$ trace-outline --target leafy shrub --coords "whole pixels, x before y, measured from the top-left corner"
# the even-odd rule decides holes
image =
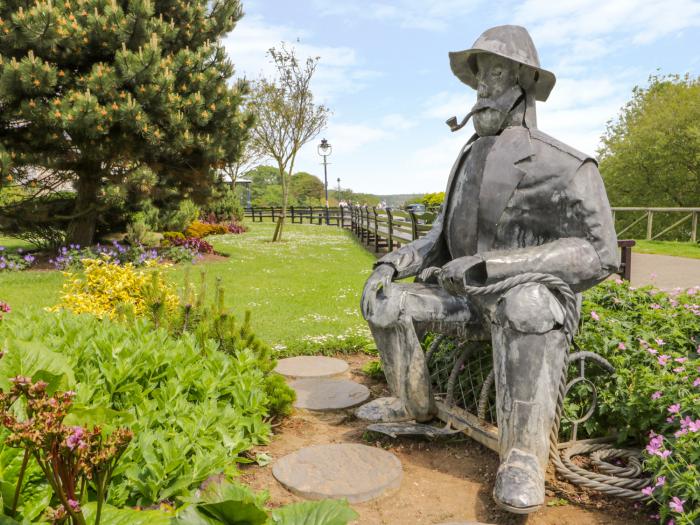
[[[208,222],[222,222],[232,220],[241,220],[243,216],[243,210],[241,206],[239,196],[227,185],[213,188],[212,194],[208,199],[202,210],[202,215],[208,217]]]
[[[116,264],[124,264],[129,263],[135,266],[143,266],[152,264],[159,261],[160,257],[157,250],[153,248],[146,248],[141,245],[133,245],[121,244],[115,241],[108,245],[100,245],[82,248],[78,245],[70,245],[59,248],[56,256],[48,261],[58,270],[77,270],[83,268],[83,260],[101,258]]]
[[[52,383],[65,385],[76,392],[73,409],[65,424],[130,428],[135,436],[114,474],[108,500],[113,505],[147,505],[183,496],[213,474],[222,473],[229,477],[235,473],[239,454],[255,445],[265,443],[269,433],[269,425],[264,421],[270,412],[269,400],[265,393],[265,376],[253,351],[242,347],[233,355],[218,351],[215,341],[205,340],[202,344],[188,332],[173,338],[164,328],[156,329],[150,321],[136,318],[126,323],[66,312],[52,313],[36,311],[14,315],[0,323],[0,341],[7,341],[6,355],[0,362],[0,388],[7,389],[7,378],[21,374],[35,378],[51,378]],[[6,450],[0,443],[0,469]]]
[[[171,239],[169,242],[171,246],[182,247],[187,249],[196,254],[197,253],[209,254],[214,252],[213,246],[203,239],[195,237],[188,237],[181,239]]]
[[[183,246],[167,246],[159,251],[162,259],[172,262],[174,264],[178,264],[184,262],[188,262],[193,263],[200,256],[197,251],[191,249]]]
[[[164,241],[172,241],[173,239],[184,240],[185,238],[184,234],[180,232],[172,231],[167,231],[162,233]]]
[[[64,309],[77,313],[89,313],[99,317],[115,317],[126,308],[131,309],[135,315],[143,315],[161,307],[168,312],[174,312],[179,303],[179,299],[172,289],[164,282],[160,273],[155,269],[150,271],[150,277],[145,271],[135,270],[131,263],[120,264],[104,259],[83,259],[84,275],[70,274],[64,285],[60,303],[53,310]]]
[[[599,396],[599,407],[593,418],[585,424],[585,431],[591,436],[615,433],[621,440],[645,446],[645,469],[653,475],[654,486],[644,489],[660,506],[660,514],[663,524],[669,517],[679,524],[694,524],[700,517],[700,486],[697,481],[700,477],[700,335],[700,307],[697,288],[666,293],[648,287],[637,289],[621,282],[606,282],[588,291],[582,308],[582,325],[577,340],[582,349],[596,352],[609,360],[616,370],[613,376],[602,375],[596,379]]]
[[[0,245],[0,271],[19,271],[29,269],[35,261],[35,257],[31,254],[11,253],[6,252],[4,247]]]
[[[225,225],[207,223],[200,221],[195,221],[187,227],[184,233],[187,238],[202,238],[211,235],[219,235],[228,233],[228,229]]]
[[[188,199],[184,199],[178,203],[177,208],[173,210],[169,210],[165,209],[161,211],[159,223],[161,229],[168,231],[184,231],[186,227],[198,218],[201,212],[198,206]]]
[[[239,234],[243,233],[247,231],[247,227],[241,223],[235,221],[231,221],[226,224],[226,225],[228,233],[233,234]]]

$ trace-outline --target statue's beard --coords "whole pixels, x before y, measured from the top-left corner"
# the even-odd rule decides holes
[[[493,108],[486,108],[475,113],[473,117],[473,125],[478,136],[490,136],[498,134],[503,128],[503,126],[508,114]]]
[[[496,99],[478,98],[476,103],[472,109],[474,129],[479,136],[488,136],[497,134],[504,128],[510,112],[514,109],[523,96],[523,92],[519,85],[515,85],[507,90]]]

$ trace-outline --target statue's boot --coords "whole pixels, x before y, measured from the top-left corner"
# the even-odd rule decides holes
[[[528,284],[511,289],[498,302],[492,330],[492,336],[496,389],[497,420],[499,431],[499,449],[501,464],[497,473],[493,496],[499,506],[510,512],[524,514],[537,510],[544,502],[544,474],[549,458],[550,436],[556,412],[560,382],[568,349],[568,340],[563,330],[564,310],[556,299],[546,287],[536,284]]]
[[[381,327],[369,322],[370,327],[381,357],[382,365],[390,390],[395,397],[376,399],[358,409],[355,414],[360,418],[375,422],[388,422],[413,421],[422,422],[431,420],[436,412],[425,356],[411,319],[401,317],[390,326]]]

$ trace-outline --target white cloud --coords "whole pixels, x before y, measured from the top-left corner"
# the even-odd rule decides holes
[[[571,0],[555,3],[548,0],[527,0],[517,5],[513,19],[529,28],[537,45],[557,47],[565,64],[594,60],[622,46],[646,44],[684,29],[700,27],[700,3],[696,0]]]
[[[457,16],[461,17],[471,13],[482,2],[478,0],[396,0],[391,3],[372,1],[360,1],[341,3],[322,0],[316,0],[315,4],[322,14],[328,16],[335,16],[352,17],[356,19],[366,19],[388,21],[404,28],[419,29],[431,31],[443,31],[447,29],[451,20]]]
[[[223,41],[228,53],[235,66],[237,77],[255,78],[262,76],[273,77],[276,73],[267,52],[272,47],[278,47],[282,41],[295,48],[298,57],[303,60],[309,57],[320,57],[313,81],[313,89],[317,100],[328,103],[344,93],[354,93],[366,87],[367,81],[380,75],[380,73],[363,68],[355,50],[349,47],[339,46],[322,46],[309,43],[314,35],[304,30],[289,26],[268,24],[260,16],[245,16]]]

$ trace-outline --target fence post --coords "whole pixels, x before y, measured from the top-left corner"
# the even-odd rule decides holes
[[[345,223],[344,214],[344,206],[339,206],[339,219],[338,226],[342,228],[344,228]]]
[[[698,212],[693,211],[691,222],[692,220],[691,232],[691,242],[695,243],[697,240],[697,230],[698,216]]]
[[[651,240],[652,238],[653,222],[653,212],[652,210],[648,210],[647,214],[647,234],[646,238],[647,240]]]
[[[386,211],[388,220],[388,240],[387,244],[388,252],[393,252],[393,216],[391,212],[391,209],[387,207]]]
[[[294,206],[292,205],[291,207],[290,205],[291,219],[292,224],[296,223],[295,222],[295,215]]]
[[[271,219],[273,223],[276,222],[275,217],[275,209],[273,205],[271,208]]]
[[[414,212],[410,211],[409,213],[411,218],[412,230],[412,240],[417,240],[418,238],[417,218]]]
[[[329,225],[329,208],[327,204],[325,207],[325,219],[326,225]]]

